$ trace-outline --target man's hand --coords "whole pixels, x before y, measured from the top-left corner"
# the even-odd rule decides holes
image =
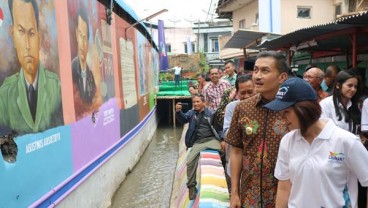
[[[222,152],[225,152],[226,150],[226,145],[227,145],[225,141],[221,141],[221,148]]]
[[[178,112],[182,110],[182,104],[179,102],[178,102],[175,107],[176,112]]]
[[[240,199],[238,194],[232,194],[230,200],[230,208],[241,208],[241,206]]]

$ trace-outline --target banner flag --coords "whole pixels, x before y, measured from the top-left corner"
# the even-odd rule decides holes
[[[164,71],[168,70],[169,67],[167,54],[166,52],[165,35],[164,28],[164,24],[163,20],[158,20],[158,38],[159,48],[160,66],[160,71]]]

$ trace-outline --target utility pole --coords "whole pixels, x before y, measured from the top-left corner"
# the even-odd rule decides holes
[[[200,37],[200,19],[198,19],[198,23],[197,27],[198,25],[198,31],[197,42],[198,54],[200,52],[199,47],[200,43],[199,45]]]

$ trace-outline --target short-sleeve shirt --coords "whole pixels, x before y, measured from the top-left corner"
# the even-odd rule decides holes
[[[181,71],[181,67],[175,67],[175,71],[174,74],[176,75],[180,75]]]
[[[229,82],[225,80],[222,80],[220,79],[218,84],[216,85],[211,82],[203,89],[203,93],[205,97],[205,99],[208,103],[209,104],[208,108],[212,110],[216,111],[220,104],[221,98],[223,94],[226,89],[231,88],[231,86]]]
[[[245,100],[239,102],[234,111],[229,131],[225,141],[231,145],[243,149],[243,164],[242,175],[240,184],[241,188],[240,192],[241,198],[241,202],[244,207],[261,207],[260,201],[262,200],[264,207],[275,207],[275,203],[277,187],[277,180],[273,175],[277,157],[279,145],[282,136],[287,133],[287,129],[280,112],[271,111],[263,107],[264,103],[261,101],[261,97],[259,94]]]
[[[368,132],[368,99],[365,99],[363,103],[362,110],[361,125],[361,130],[366,132],[367,130]]]
[[[351,132],[353,128],[352,127],[352,121],[350,125],[349,122],[345,122],[345,117],[343,113],[341,114],[342,118],[339,122],[339,120],[337,115],[336,114],[335,107],[333,101],[333,96],[329,96],[320,102],[321,110],[322,112],[320,117],[323,118],[328,118],[332,119],[335,124],[339,127],[346,130]],[[340,102],[338,105],[340,112],[341,112],[344,110],[342,105]],[[347,108],[349,109],[351,107],[352,103],[350,100],[347,104]]]
[[[235,86],[235,83],[237,78],[237,74],[235,72],[234,75],[231,77],[228,76],[230,75],[226,75],[222,78],[228,81],[231,85],[231,86]]]
[[[325,126],[317,137],[310,144],[304,139],[299,130],[294,130],[285,135],[281,142],[274,176],[280,180],[288,180],[292,183],[288,206],[293,207],[345,207],[347,202],[344,196],[344,190],[347,190],[350,199],[351,207],[356,207],[357,200],[357,177],[363,186],[368,186],[368,153],[357,136],[336,126],[332,120],[327,119],[322,120],[328,120]]]

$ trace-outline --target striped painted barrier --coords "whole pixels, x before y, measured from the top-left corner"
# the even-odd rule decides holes
[[[188,194],[188,190],[186,186],[187,179],[186,172],[186,159],[189,153],[186,149],[184,141],[186,128],[184,128],[182,137],[179,144],[179,158],[178,158],[175,176],[175,180],[173,190],[171,207],[183,207],[204,208],[217,207],[215,208],[229,207],[229,197],[224,170],[221,161],[219,153],[213,150],[205,150],[200,153],[200,155],[197,172],[197,188],[198,192],[195,200],[189,200]]]
[[[198,169],[197,169],[199,185],[199,202],[198,207],[204,208],[217,207],[215,208],[229,207],[229,195],[225,176],[224,169],[221,162],[220,156],[218,152],[213,150],[205,150],[200,153]]]

